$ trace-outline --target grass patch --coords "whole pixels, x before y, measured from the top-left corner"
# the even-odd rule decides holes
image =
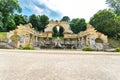
[[[115,48],[120,47],[120,40],[110,39],[108,39],[108,41],[111,47]]]
[[[6,39],[7,33],[8,32],[0,32],[0,41],[2,41]]]
[[[8,33],[6,32],[0,32],[0,35],[6,35]]]

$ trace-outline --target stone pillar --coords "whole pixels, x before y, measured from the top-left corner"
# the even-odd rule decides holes
[[[82,48],[86,47],[86,37],[84,35],[82,38]]]
[[[82,37],[80,37],[80,45],[82,45]]]
[[[84,44],[86,47],[87,41],[86,37],[87,38],[88,37],[84,36]]]
[[[32,44],[32,34],[29,34],[30,38],[30,44]]]
[[[90,46],[93,48],[95,48],[95,38],[96,37],[92,36],[90,38]]]
[[[39,37],[35,36],[35,42],[38,42],[38,38]]]
[[[70,44],[72,44],[72,38],[70,38]]]
[[[82,37],[77,38],[79,39],[78,42],[78,48],[82,48]]]
[[[65,43],[65,37],[64,39],[64,45]]]
[[[89,42],[89,36],[87,36],[86,39],[86,45],[90,46],[88,45],[90,45]]]
[[[36,41],[36,38],[33,34],[32,39],[32,44],[34,45]]]
[[[25,44],[23,45],[28,45],[30,42],[30,37],[27,33],[25,39]]]

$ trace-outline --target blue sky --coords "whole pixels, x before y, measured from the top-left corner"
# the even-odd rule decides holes
[[[95,13],[101,9],[103,9],[107,8],[107,5],[105,3],[106,0],[19,0],[19,2],[22,8],[22,14],[25,15],[29,15],[27,16],[34,14],[39,15],[43,15],[43,14],[47,15],[50,19],[56,20],[60,20],[63,16],[68,16],[72,19],[73,18],[85,18],[87,22],[88,20],[89,22],[90,17],[92,17]]]

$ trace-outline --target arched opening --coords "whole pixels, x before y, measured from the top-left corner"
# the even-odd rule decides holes
[[[53,29],[53,35],[51,36],[56,37],[64,37],[63,32],[64,32],[64,28],[60,26],[55,26]]]
[[[11,45],[15,47],[17,47],[18,43],[18,41],[19,41],[21,37],[19,35],[15,34],[11,36],[10,39],[12,40],[12,44]]]
[[[103,43],[103,40],[99,38],[96,38],[95,41],[97,43]]]
[[[13,35],[9,38],[13,41],[17,41],[20,40],[21,37],[19,35],[15,34],[16,35]]]

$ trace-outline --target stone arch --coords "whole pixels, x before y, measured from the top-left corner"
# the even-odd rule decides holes
[[[72,34],[73,33],[71,29],[69,24],[67,23],[69,22],[63,21],[50,21],[48,25],[46,27],[44,31],[46,31],[44,32],[48,34],[48,37],[52,37],[53,32],[53,28],[56,26],[59,26],[63,28],[64,29],[64,33],[63,31],[64,36],[67,34]]]
[[[103,40],[102,39],[98,37],[98,38],[95,39],[95,42],[98,43],[103,43]]]
[[[107,36],[99,32],[97,32],[98,37],[95,38],[98,39],[102,41],[101,43],[108,43],[108,41]]]

